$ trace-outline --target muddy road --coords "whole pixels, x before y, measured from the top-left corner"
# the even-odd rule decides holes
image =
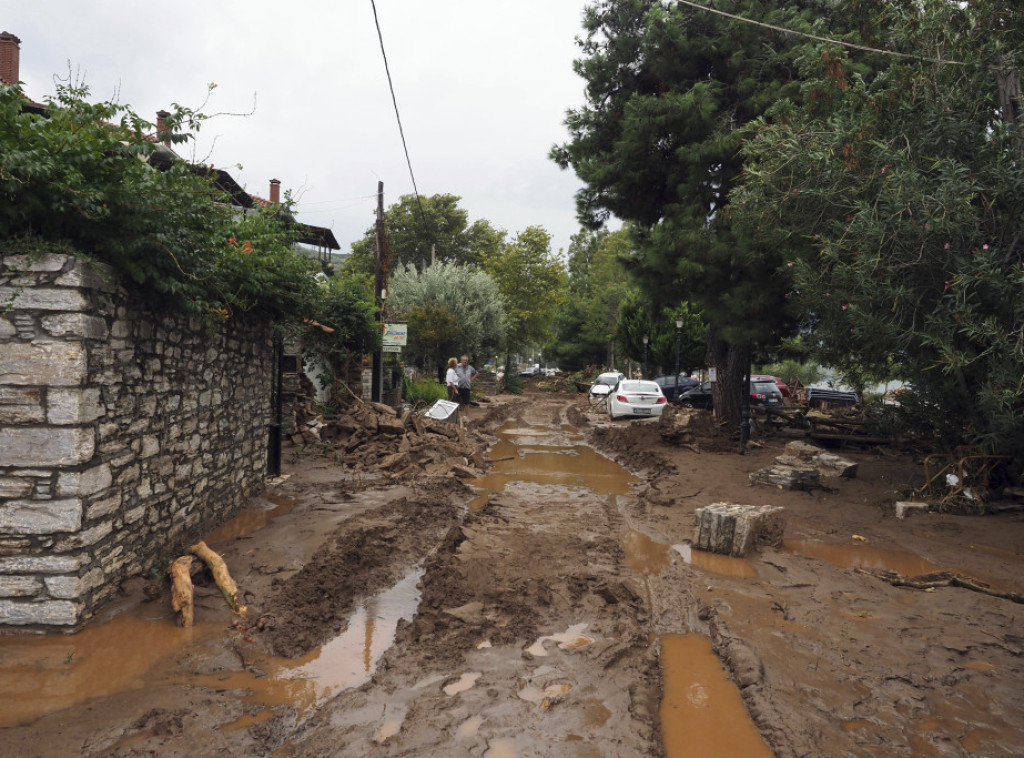
[[[286,475],[251,510],[208,537],[245,592],[251,624],[236,628],[215,586],[197,588],[197,627],[177,629],[167,595],[148,601],[143,580],[126,583],[121,600],[77,635],[0,639],[0,755],[489,756],[1010,756],[1024,751],[1024,604],[953,586],[924,590],[893,586],[861,569],[891,569],[908,577],[948,569],[1006,592],[1024,593],[1024,522],[1019,514],[979,517],[930,514],[897,522],[890,507],[921,467],[896,454],[843,453],[860,464],[858,477],[810,493],[749,486],[749,473],[770,464],[785,442],[768,438],[744,457],[712,432],[695,450],[663,443],[653,422],[609,422],[571,396],[535,394],[470,409],[467,437],[490,460],[477,477],[351,470],[331,456],[287,456]],[[690,550],[695,508],[718,501],[781,505],[787,509],[786,542],[741,561]]]

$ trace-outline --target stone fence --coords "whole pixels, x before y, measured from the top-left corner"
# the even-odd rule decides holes
[[[111,269],[70,256],[52,254],[37,258],[0,254],[0,630],[75,626],[91,616],[124,578],[163,568],[163,559],[226,519],[265,485],[273,357],[269,323],[234,317],[213,328],[181,315],[152,310],[117,284]]]

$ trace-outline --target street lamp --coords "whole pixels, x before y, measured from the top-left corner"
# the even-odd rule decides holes
[[[676,331],[676,341],[675,345],[676,351],[675,380],[675,398],[678,402],[679,394],[680,355],[681,334],[681,330],[684,324],[684,317],[680,315],[676,317],[675,321]]]
[[[648,358],[648,351],[649,335],[645,333],[642,338],[644,347],[643,370],[643,378],[646,378],[648,374],[647,366]]]

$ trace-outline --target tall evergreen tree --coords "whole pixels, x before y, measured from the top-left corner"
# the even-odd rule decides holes
[[[581,222],[596,228],[613,215],[634,225],[637,252],[628,262],[657,314],[664,306],[690,300],[703,313],[708,327],[707,362],[719,369],[714,401],[718,417],[739,421],[743,377],[752,344],[773,344],[789,324],[784,306],[785,278],[773,277],[784,251],[764,247],[732,227],[727,211],[729,195],[742,172],[740,127],[761,115],[781,97],[799,98],[794,62],[807,41],[685,5],[654,0],[600,0],[586,10],[582,56],[575,69],[587,82],[587,104],[566,116],[571,140],[553,149],[551,156],[560,166],[573,168],[585,185],[576,198]],[[713,8],[779,27],[807,30],[827,17],[832,6],[823,0],[799,0],[785,3],[756,0],[723,0]]]

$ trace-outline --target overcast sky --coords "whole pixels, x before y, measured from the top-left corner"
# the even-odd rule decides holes
[[[203,125],[195,158],[228,170],[248,191],[266,198],[271,177],[296,196],[299,221],[332,228],[344,252],[373,224],[378,179],[384,182],[386,207],[413,191],[388,86],[370,0],[270,2],[266,0],[184,0],[162,4],[132,0],[37,0],[9,3],[0,16],[0,28],[21,38],[20,71],[28,95],[39,102],[54,92],[54,75],[66,76],[69,69],[89,85],[93,100],[115,98],[149,120],[174,101],[195,108],[205,99],[209,82],[218,84],[204,112],[244,113],[256,109],[247,117],[222,116]],[[553,237],[553,250],[565,249],[578,229],[573,198],[580,182],[546,158],[551,145],[565,140],[564,112],[583,103],[583,82],[572,70],[585,0],[376,0],[377,12],[419,194],[456,194],[471,220],[484,219],[513,235],[531,225],[543,225]]]

